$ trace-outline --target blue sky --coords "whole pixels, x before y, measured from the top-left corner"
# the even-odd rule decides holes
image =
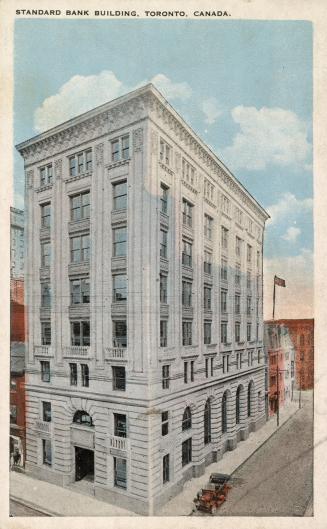
[[[294,296],[302,281],[308,290],[306,314],[310,313],[310,307],[312,264],[312,118],[312,25],[304,21],[292,21],[140,20],[28,20],[17,20],[15,28],[15,94],[14,98],[15,144],[55,124],[124,93],[148,81],[153,81],[180,114],[228,166],[259,202],[272,213],[272,219],[267,225],[265,248],[267,274],[289,275],[294,284],[292,297],[289,287],[285,309],[294,305]],[[23,164],[16,154],[15,163],[16,206],[22,206],[23,182]],[[292,272],[297,266],[296,285]]]

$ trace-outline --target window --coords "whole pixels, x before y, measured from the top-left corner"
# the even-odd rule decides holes
[[[223,281],[227,281],[228,277],[228,264],[226,259],[222,259],[221,262],[221,278]]]
[[[223,395],[222,400],[222,415],[221,413],[222,421],[222,432],[223,434],[227,432],[228,425],[227,418],[227,393],[226,391]]]
[[[51,422],[52,417],[51,416],[51,404],[52,403],[43,401],[42,404],[42,420],[45,422]]]
[[[42,345],[51,345],[51,322],[49,321],[45,322],[41,322],[41,339]]]
[[[77,386],[77,364],[75,363],[69,363],[70,371],[70,385],[73,386]]]
[[[193,185],[194,184],[195,176],[195,171],[194,167],[189,164],[183,157],[182,160],[182,178]]]
[[[211,344],[211,322],[204,322],[204,344]]]
[[[230,200],[224,195],[222,195],[222,211],[228,215],[229,215],[230,211]]]
[[[118,275],[114,275],[113,278],[113,301],[115,302],[126,301],[127,299],[127,278],[126,274],[120,274]]]
[[[251,247],[248,243],[247,246],[247,262],[250,263],[252,262],[252,245]]]
[[[214,185],[205,178],[204,179],[204,197],[205,197],[211,201],[215,200],[214,199]]]
[[[51,290],[50,283],[41,283],[41,307],[50,307],[51,305]]]
[[[118,390],[125,391],[126,387],[126,378],[125,367],[119,366],[113,366],[112,368],[113,382],[113,390]]]
[[[163,389],[167,389],[169,388],[170,380],[170,366],[168,365],[163,365],[162,368],[162,387]]]
[[[192,383],[194,380],[194,361],[191,361],[190,364],[190,379]]]
[[[212,356],[210,359],[210,372],[211,376],[214,376],[214,359]]]
[[[89,387],[89,368],[87,364],[81,364],[81,372],[82,386],[85,387]]]
[[[249,418],[252,414],[251,403],[252,390],[251,381],[248,387],[247,398],[247,414]]]
[[[235,340],[238,344],[240,341],[240,324],[241,323],[237,322],[235,324]]]
[[[90,218],[90,191],[85,191],[87,192],[80,193],[70,197],[71,213],[71,221],[77,221],[82,219],[86,219]]]
[[[184,240],[183,240],[182,259],[182,264],[186,266],[192,267],[192,244]]]
[[[160,274],[160,303],[166,304],[167,302],[167,276],[162,274]]]
[[[49,164],[45,166],[40,168],[40,186],[42,186],[49,185],[53,183],[53,169],[52,164]]]
[[[227,314],[227,290],[223,289],[221,291],[221,312],[225,314],[226,312]]]
[[[160,232],[160,257],[167,258],[167,233],[166,231],[161,229]]]
[[[87,151],[81,152],[69,157],[69,172],[70,176],[76,176],[92,170],[92,150],[88,149]]]
[[[182,423],[182,431],[184,431],[192,428],[192,419],[190,407],[186,407],[183,414]]]
[[[126,320],[123,320],[119,321],[113,321],[113,347],[118,347],[123,348],[127,347],[127,322]]]
[[[171,164],[171,147],[162,139],[160,139],[160,161],[168,166],[172,165]]]
[[[239,424],[240,422],[240,399],[241,389],[240,385],[237,389],[236,398],[236,424]]]
[[[212,236],[213,220],[209,215],[205,214],[204,217],[204,236],[208,238],[210,240],[212,240]]]
[[[192,461],[192,438],[189,438],[182,443],[182,467],[187,465],[188,464]]]
[[[160,204],[161,212],[165,214],[167,214],[168,210],[168,192],[169,188],[163,184],[161,182],[160,189]]]
[[[207,379],[209,375],[209,360],[207,357],[205,360],[205,375]]]
[[[41,244],[41,267],[50,266],[51,251],[51,247],[50,242],[44,242],[42,243]]]
[[[192,211],[193,205],[189,203],[186,199],[183,199],[183,224],[187,226],[192,227],[192,215],[193,215]]]
[[[10,423],[13,424],[17,424],[17,406],[15,405],[10,405]]]
[[[165,454],[167,455],[163,456],[163,483],[169,482],[169,454]]]
[[[253,351],[248,351],[248,367],[252,366],[253,364]]]
[[[241,369],[242,367],[242,360],[243,354],[242,352],[238,352],[236,355],[236,357],[237,369]]]
[[[161,417],[161,428],[162,436],[164,436],[168,434],[169,430],[169,420],[168,411],[164,411],[166,412],[162,412]]]
[[[235,208],[235,212],[236,222],[240,225],[242,226],[243,222],[243,212],[236,206]]]
[[[182,305],[185,306],[190,307],[192,304],[192,283],[187,281],[182,281]]]
[[[250,290],[251,288],[251,272],[249,271],[247,271],[247,289]]]
[[[221,246],[223,250],[227,250],[228,246],[228,229],[222,226],[221,229]]]
[[[77,304],[90,303],[90,281],[88,277],[86,278],[82,278],[74,279],[70,281],[71,293],[71,305]]]
[[[247,341],[251,341],[252,328],[252,324],[251,323],[247,323]]]
[[[43,464],[50,466],[52,465],[52,455],[51,440],[47,439],[42,439],[42,444],[43,460]]]
[[[71,323],[71,346],[90,346],[90,321],[75,321]]]
[[[204,253],[204,273],[211,275],[212,271],[212,253],[205,250]]]
[[[247,316],[251,316],[251,310],[252,302],[252,298],[251,296],[247,296]]]
[[[125,438],[127,437],[127,426],[126,415],[114,413],[114,435],[118,437],[122,437]]]
[[[48,228],[50,227],[51,213],[51,205],[52,204],[49,203],[41,205],[41,227],[44,228]]]
[[[127,254],[127,228],[125,227],[121,227],[123,228],[119,228],[113,229],[113,256],[117,257],[126,256]]]
[[[73,423],[85,425],[92,427],[93,425],[92,417],[86,412],[83,410],[79,410],[75,412],[73,419]]]
[[[126,181],[122,182],[113,184],[113,210],[122,210],[127,208],[127,182]]]
[[[226,322],[222,322],[221,325],[221,342],[222,344],[226,344],[227,342],[227,324]]]
[[[79,263],[88,261],[90,257],[90,237],[88,233],[84,235],[77,236],[70,239],[71,243],[71,263]]]
[[[241,283],[241,274],[240,265],[236,265],[235,270],[235,286],[239,288]]]
[[[240,314],[240,296],[239,294],[235,294],[235,314]]]
[[[187,322],[183,321],[182,324],[182,336],[183,346],[192,345],[192,322]]]
[[[112,162],[115,162],[121,160],[125,160],[129,159],[129,136],[127,135],[120,138],[111,141],[111,158]]]
[[[165,320],[160,320],[160,347],[167,347],[167,321]]]
[[[204,308],[208,310],[212,309],[211,308],[211,288],[205,286],[204,289]]]
[[[187,383],[188,381],[188,362],[184,362],[184,383]]]
[[[223,355],[222,360],[223,358],[223,374],[225,374],[229,372],[229,355]]]
[[[209,398],[206,402],[205,406],[204,415],[204,444],[207,444],[211,442],[211,406]]]
[[[126,459],[118,458],[119,457],[114,457],[114,485],[120,488],[126,489],[127,487],[127,468]]]
[[[44,382],[50,382],[50,362],[48,361],[42,361],[40,362],[41,366],[41,380]]]
[[[236,235],[236,239],[235,252],[236,256],[239,257],[241,256],[241,246],[242,242],[240,238],[237,236]]]

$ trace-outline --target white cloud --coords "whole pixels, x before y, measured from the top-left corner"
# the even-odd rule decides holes
[[[286,232],[282,237],[282,239],[283,239],[290,242],[295,242],[300,234],[302,230],[296,227],[289,227]]]
[[[60,88],[57,93],[46,98],[43,102],[36,110],[34,116],[34,127],[37,132],[42,132],[63,122],[71,118],[122,95],[133,89],[145,84],[150,81],[145,81],[134,87],[125,86],[116,76],[112,71],[103,70],[100,74],[87,76],[75,75],[64,84]],[[163,74],[159,73],[150,80],[168,99],[185,99],[191,96],[191,89],[187,83],[175,83]]]
[[[216,98],[212,97],[203,101],[202,106],[202,110],[206,117],[204,122],[210,125],[215,123],[217,119],[222,113],[222,111],[220,107]]]
[[[286,280],[286,288],[276,286],[276,299],[275,318],[309,318],[313,317],[313,255],[311,251],[302,248],[302,252],[295,256],[278,257],[270,259],[264,259],[264,319],[272,319],[272,306],[273,282],[274,274]]]
[[[295,195],[289,192],[285,192],[281,197],[277,203],[270,206],[266,208],[271,218],[269,220],[269,225],[271,225],[282,220],[286,217],[289,219],[294,216],[301,215],[306,212],[311,211],[313,207],[313,199],[311,198],[299,199],[295,197]]]
[[[262,170],[271,164],[281,166],[295,165],[302,167],[308,164],[308,158],[311,152],[311,146],[307,138],[307,124],[291,111],[278,108],[270,108],[264,107],[259,110],[254,107],[237,106],[231,111],[233,121],[239,125],[240,131],[234,136],[233,143],[224,149],[222,153],[224,158],[234,169],[243,168],[250,170]]]

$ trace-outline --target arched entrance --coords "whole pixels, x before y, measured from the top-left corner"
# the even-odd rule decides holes
[[[73,431],[73,438],[75,457],[75,481],[79,481],[83,479],[94,482],[94,431],[92,418],[88,413],[83,410],[79,410],[74,414],[72,427]]]

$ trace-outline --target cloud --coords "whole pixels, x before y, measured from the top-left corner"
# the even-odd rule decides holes
[[[300,234],[302,230],[296,227],[289,227],[286,232],[282,237],[282,239],[283,239],[290,242],[295,242]]]
[[[276,275],[286,280],[286,288],[276,287],[276,301],[275,318],[309,318],[313,317],[313,256],[312,252],[306,249],[302,249],[299,255],[274,258],[270,259],[264,259],[264,319],[271,319],[272,315],[273,275]]]
[[[223,149],[222,153],[225,160],[235,169],[243,168],[249,170],[264,170],[268,165],[287,166],[294,165],[303,168],[304,164],[308,170],[308,162],[311,151],[311,145],[307,140],[308,126],[296,114],[291,111],[278,108],[270,108],[264,107],[259,110],[253,107],[236,106],[231,112],[233,121],[239,125],[240,130],[234,137],[232,144]]]
[[[275,223],[280,221],[286,217],[289,219],[298,215],[303,215],[303,213],[311,211],[313,207],[313,199],[311,198],[299,199],[295,197],[295,195],[289,192],[285,192],[281,197],[277,203],[270,206],[266,208],[271,218],[269,220],[269,225],[275,224]]]
[[[202,110],[206,117],[204,122],[210,125],[215,123],[217,119],[222,113],[222,111],[220,107],[216,98],[212,97],[203,101],[202,106]]]
[[[43,102],[36,110],[34,116],[34,129],[39,133],[57,125],[91,109],[118,97],[150,81],[146,80],[134,87],[129,87],[119,80],[112,71],[105,70],[96,75],[85,76],[75,75],[60,87],[57,93],[46,98]],[[163,94],[168,99],[188,99],[191,95],[191,89],[187,83],[175,83],[163,74],[159,73],[152,78],[151,80]]]

